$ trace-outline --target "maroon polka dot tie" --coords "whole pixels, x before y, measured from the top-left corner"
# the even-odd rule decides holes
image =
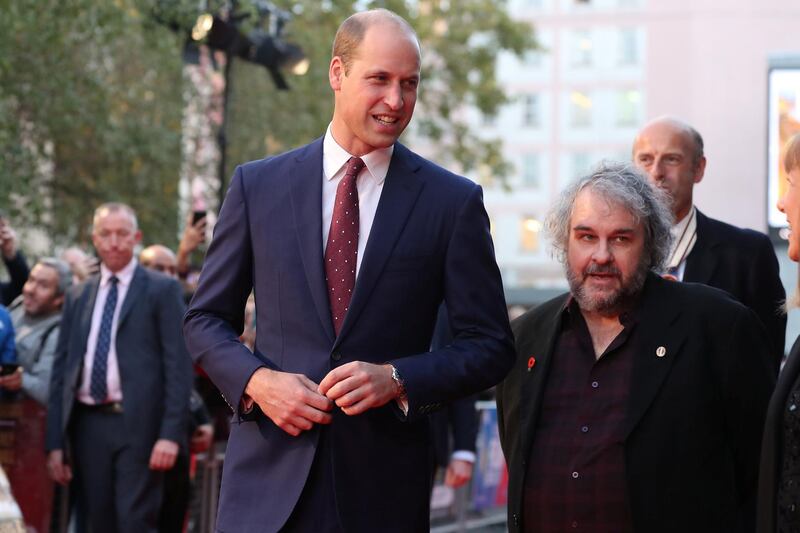
[[[359,232],[359,216],[358,193],[356,185],[358,175],[366,164],[359,158],[352,157],[347,161],[345,174],[338,185],[325,254],[325,267],[331,315],[337,337],[349,306],[355,282]]]

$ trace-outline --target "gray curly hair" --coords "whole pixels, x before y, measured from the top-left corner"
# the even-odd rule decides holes
[[[658,273],[662,272],[668,259],[673,239],[670,232],[673,222],[673,216],[669,207],[669,199],[664,192],[650,185],[645,175],[631,164],[603,161],[588,175],[580,178],[566,188],[548,212],[545,222],[545,230],[551,240],[556,256],[560,262],[565,263],[570,231],[570,221],[575,201],[581,191],[588,188],[597,193],[610,202],[621,206],[630,212],[637,222],[643,221],[645,230],[645,257],[648,269]]]

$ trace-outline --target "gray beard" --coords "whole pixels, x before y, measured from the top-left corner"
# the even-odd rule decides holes
[[[581,310],[598,313],[604,315],[617,315],[629,308],[641,291],[644,285],[649,270],[646,258],[642,257],[636,270],[627,280],[623,279],[620,289],[605,296],[595,296],[588,294],[584,286],[586,278],[592,269],[588,268],[582,273],[582,277],[576,276],[571,268],[568,259],[564,266],[571,293],[576,300]],[[616,271],[615,267],[611,268]]]

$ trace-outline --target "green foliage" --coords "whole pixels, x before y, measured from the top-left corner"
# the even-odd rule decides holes
[[[137,210],[147,241],[174,244],[177,227],[176,214],[182,108],[180,39],[166,27],[152,22],[148,3],[131,0],[18,0],[0,3],[0,18],[6,26],[0,37],[0,185],[7,194],[0,195],[0,206],[10,211],[14,225],[42,227],[57,242],[86,242],[92,211],[101,202],[111,200],[127,201]]]
[[[421,1],[393,0],[367,2],[302,0],[275,2],[285,9],[295,11],[295,16],[289,25],[287,40],[300,44],[311,61],[311,68],[303,78],[286,75],[292,91],[277,91],[267,72],[259,66],[235,59],[229,105],[228,139],[229,143],[227,176],[231,174],[236,164],[290,149],[323,134],[331,118],[333,101],[328,80],[331,44],[337,27],[357,7],[386,7],[407,18],[419,35],[423,52],[423,69],[419,100],[412,126],[415,130],[416,143],[424,142],[426,151],[434,151],[437,162],[452,166],[464,173],[476,173],[483,180],[497,180],[502,184],[512,168],[502,157],[500,141],[482,139],[468,128],[464,111],[467,106],[476,106],[484,115],[494,115],[507,100],[504,90],[496,82],[495,61],[500,50],[522,55],[536,46],[533,30],[528,24],[513,21],[507,14],[504,2],[495,0]]]
[[[10,211],[15,226],[43,227],[56,243],[86,242],[92,211],[100,202],[112,200],[128,201],[138,212],[146,242],[161,242],[174,246],[177,232],[177,187],[181,165],[181,121],[184,105],[181,54],[184,37],[199,13],[197,0],[18,0],[0,3],[0,18],[5,24],[0,36],[0,189],[0,207]],[[530,26],[509,20],[504,2],[496,0],[387,0],[383,1],[311,0],[274,0],[276,5],[295,14],[287,29],[286,39],[302,46],[312,63],[307,76],[287,76],[292,91],[277,91],[265,68],[235,58],[232,66],[227,135],[229,177],[235,164],[290,149],[322,134],[331,118],[333,101],[327,77],[331,43],[338,24],[357,8],[387,7],[408,18],[418,32],[423,45],[423,82],[414,121],[415,143],[431,140],[437,160],[461,171],[501,181],[510,168],[502,157],[499,142],[479,138],[466,127],[464,111],[470,105],[491,116],[507,98],[495,77],[495,59],[501,50],[522,54],[536,45]],[[254,14],[254,0],[241,0],[239,10]],[[227,4],[224,0],[210,0],[208,6],[215,10]],[[245,32],[257,17],[251,16],[242,23]]]

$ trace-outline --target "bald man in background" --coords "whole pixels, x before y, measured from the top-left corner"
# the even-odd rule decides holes
[[[777,259],[770,239],[762,233],[749,229],[744,229],[707,217],[693,205],[693,187],[703,179],[706,167],[703,139],[697,130],[679,119],[664,116],[650,121],[637,134],[633,147],[633,163],[647,174],[651,183],[666,191],[672,201],[672,209],[675,220],[672,232],[675,240],[667,266],[670,274],[680,281],[703,283],[726,291],[753,310],[766,328],[770,342],[773,368],[777,371],[784,354],[786,315],[780,310],[785,297],[785,291],[780,279]]]

